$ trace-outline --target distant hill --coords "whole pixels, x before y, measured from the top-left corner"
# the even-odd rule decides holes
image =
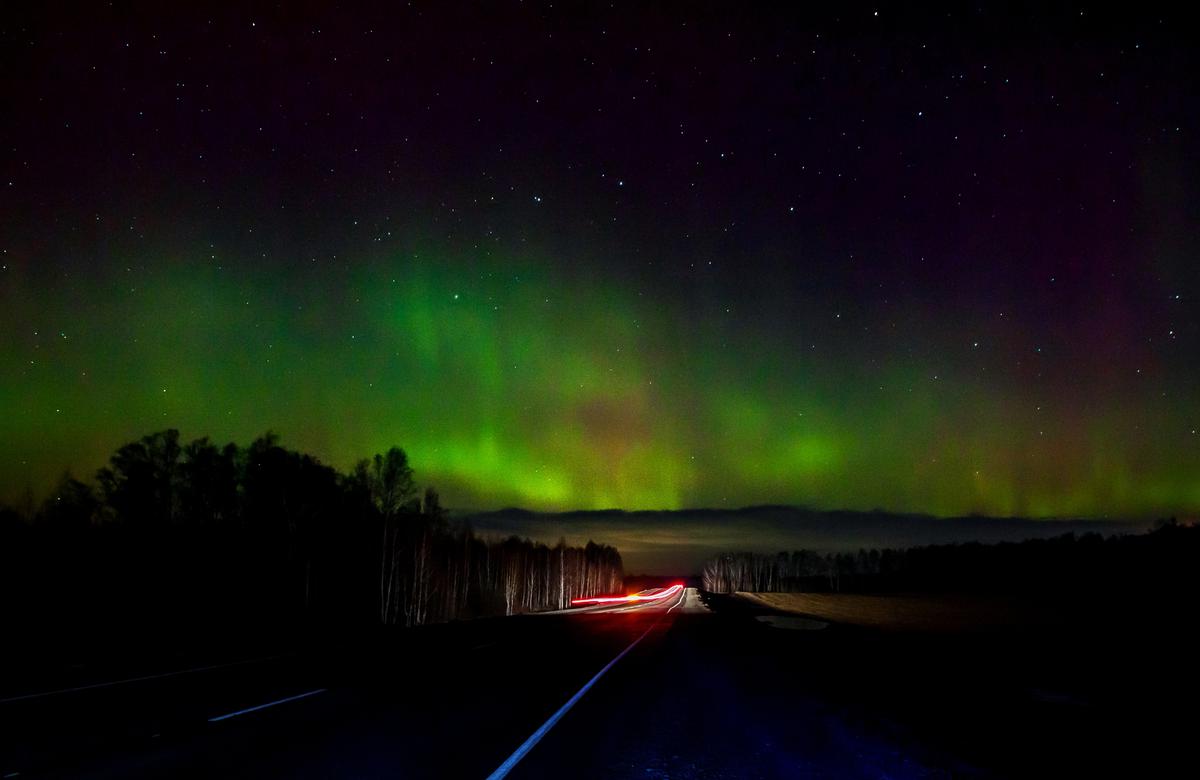
[[[564,535],[571,544],[591,540],[616,546],[622,554],[627,572],[667,575],[695,574],[704,558],[719,552],[731,550],[766,552],[804,548],[826,552],[975,541],[996,542],[1095,532],[1105,535],[1141,532],[1151,527],[1153,520],[995,518],[975,515],[949,518],[878,511],[826,511],[794,506],[765,505],[731,509],[688,509],[673,511],[633,511],[611,510],[544,513],[515,508],[484,512],[455,512],[456,519],[468,521],[479,534],[528,537],[552,544]]]

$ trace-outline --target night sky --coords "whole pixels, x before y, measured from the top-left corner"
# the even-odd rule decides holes
[[[1103,6],[977,3],[929,12],[890,4],[665,4],[489,3],[483,9],[440,2],[368,10],[263,6],[171,16],[118,3],[72,14],[40,4],[0,21],[0,501],[45,492],[66,468],[89,478],[118,445],[160,428],[245,443],[265,430],[339,468],[398,443],[450,507],[560,509],[722,507],[769,503],[951,514],[1141,516],[1200,511],[1199,94],[1193,27],[1177,12],[1140,2],[1109,16]]]

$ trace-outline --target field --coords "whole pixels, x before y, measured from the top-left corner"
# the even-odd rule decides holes
[[[1027,600],[990,596],[944,595],[873,595],[806,593],[758,593],[738,592],[738,596],[751,602],[777,610],[842,624],[883,630],[945,632],[995,631],[1046,626],[1056,622],[1056,611],[1049,606],[1035,604]]]

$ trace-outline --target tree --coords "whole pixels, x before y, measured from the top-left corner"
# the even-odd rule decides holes
[[[396,446],[341,475],[312,456],[282,447],[278,436],[268,432],[245,447],[218,445],[204,438],[182,444],[176,431],[168,429],[122,446],[98,474],[99,490],[67,474],[36,513],[0,512],[0,577],[9,592],[36,593],[23,614],[71,614],[74,621],[92,621],[91,631],[126,619],[130,626],[165,626],[170,620],[216,627],[242,621],[286,623],[296,621],[378,622],[408,626],[501,612],[513,613],[567,606],[571,598],[620,590],[621,558],[615,549],[591,542],[585,548],[568,546],[563,539],[554,549],[527,539],[487,540],[476,538],[468,523],[452,525],[435,489],[428,487],[419,494],[405,452]]]
[[[402,595],[407,589],[406,584],[413,581],[408,575],[402,553],[404,529],[400,522],[400,515],[415,509],[416,491],[412,470],[403,449],[393,446],[384,454],[376,454],[371,461],[363,461],[358,464],[357,471],[365,483],[372,503],[381,520],[380,589],[380,619],[385,624],[396,623],[401,612]],[[411,606],[410,599],[403,599],[405,608]],[[406,609],[406,618],[412,618],[411,612]]]
[[[393,446],[384,454],[376,454],[370,462],[363,461],[358,468],[366,470],[367,482],[372,501],[382,516],[393,517],[407,509],[411,509],[417,494],[412,471],[405,451],[398,447]]]
[[[46,527],[62,533],[79,533],[92,526],[97,520],[101,504],[91,486],[77,480],[67,471],[37,512],[37,520]]]
[[[238,517],[238,465],[239,451],[236,445],[230,443],[220,450],[205,437],[186,444],[183,450],[184,461],[181,467],[181,501],[185,517],[185,524],[197,526],[219,526],[231,524]]]
[[[141,527],[162,527],[172,525],[179,516],[179,464],[181,452],[178,430],[169,429],[146,436],[139,441],[122,446],[112,457],[109,465],[98,472],[98,479],[106,505],[110,508],[118,521]]]

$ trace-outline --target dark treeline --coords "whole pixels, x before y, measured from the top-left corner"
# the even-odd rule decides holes
[[[767,554],[746,552],[721,554],[705,562],[702,573],[703,588],[716,592],[924,592],[949,591],[992,593],[1120,589],[1194,591],[1200,582],[1193,563],[1200,558],[1200,527],[1177,524],[1173,519],[1144,534],[1103,537],[1096,533],[990,544],[973,543],[924,546],[905,549],[861,549],[855,553],[820,553],[808,550]]]
[[[418,491],[404,451],[394,448],[342,474],[306,454],[286,449],[269,433],[246,447],[213,444],[205,438],[181,444],[177,430],[166,430],[121,447],[91,485],[66,475],[44,504],[30,514],[0,507],[0,618],[9,626],[81,625],[101,629],[125,626],[242,624],[260,627],[305,623],[411,626],[457,618],[564,607],[572,597],[620,590],[623,564],[615,548],[589,542],[586,547],[548,546],[515,537],[492,541],[477,538],[469,527],[448,522],[434,490]]]

